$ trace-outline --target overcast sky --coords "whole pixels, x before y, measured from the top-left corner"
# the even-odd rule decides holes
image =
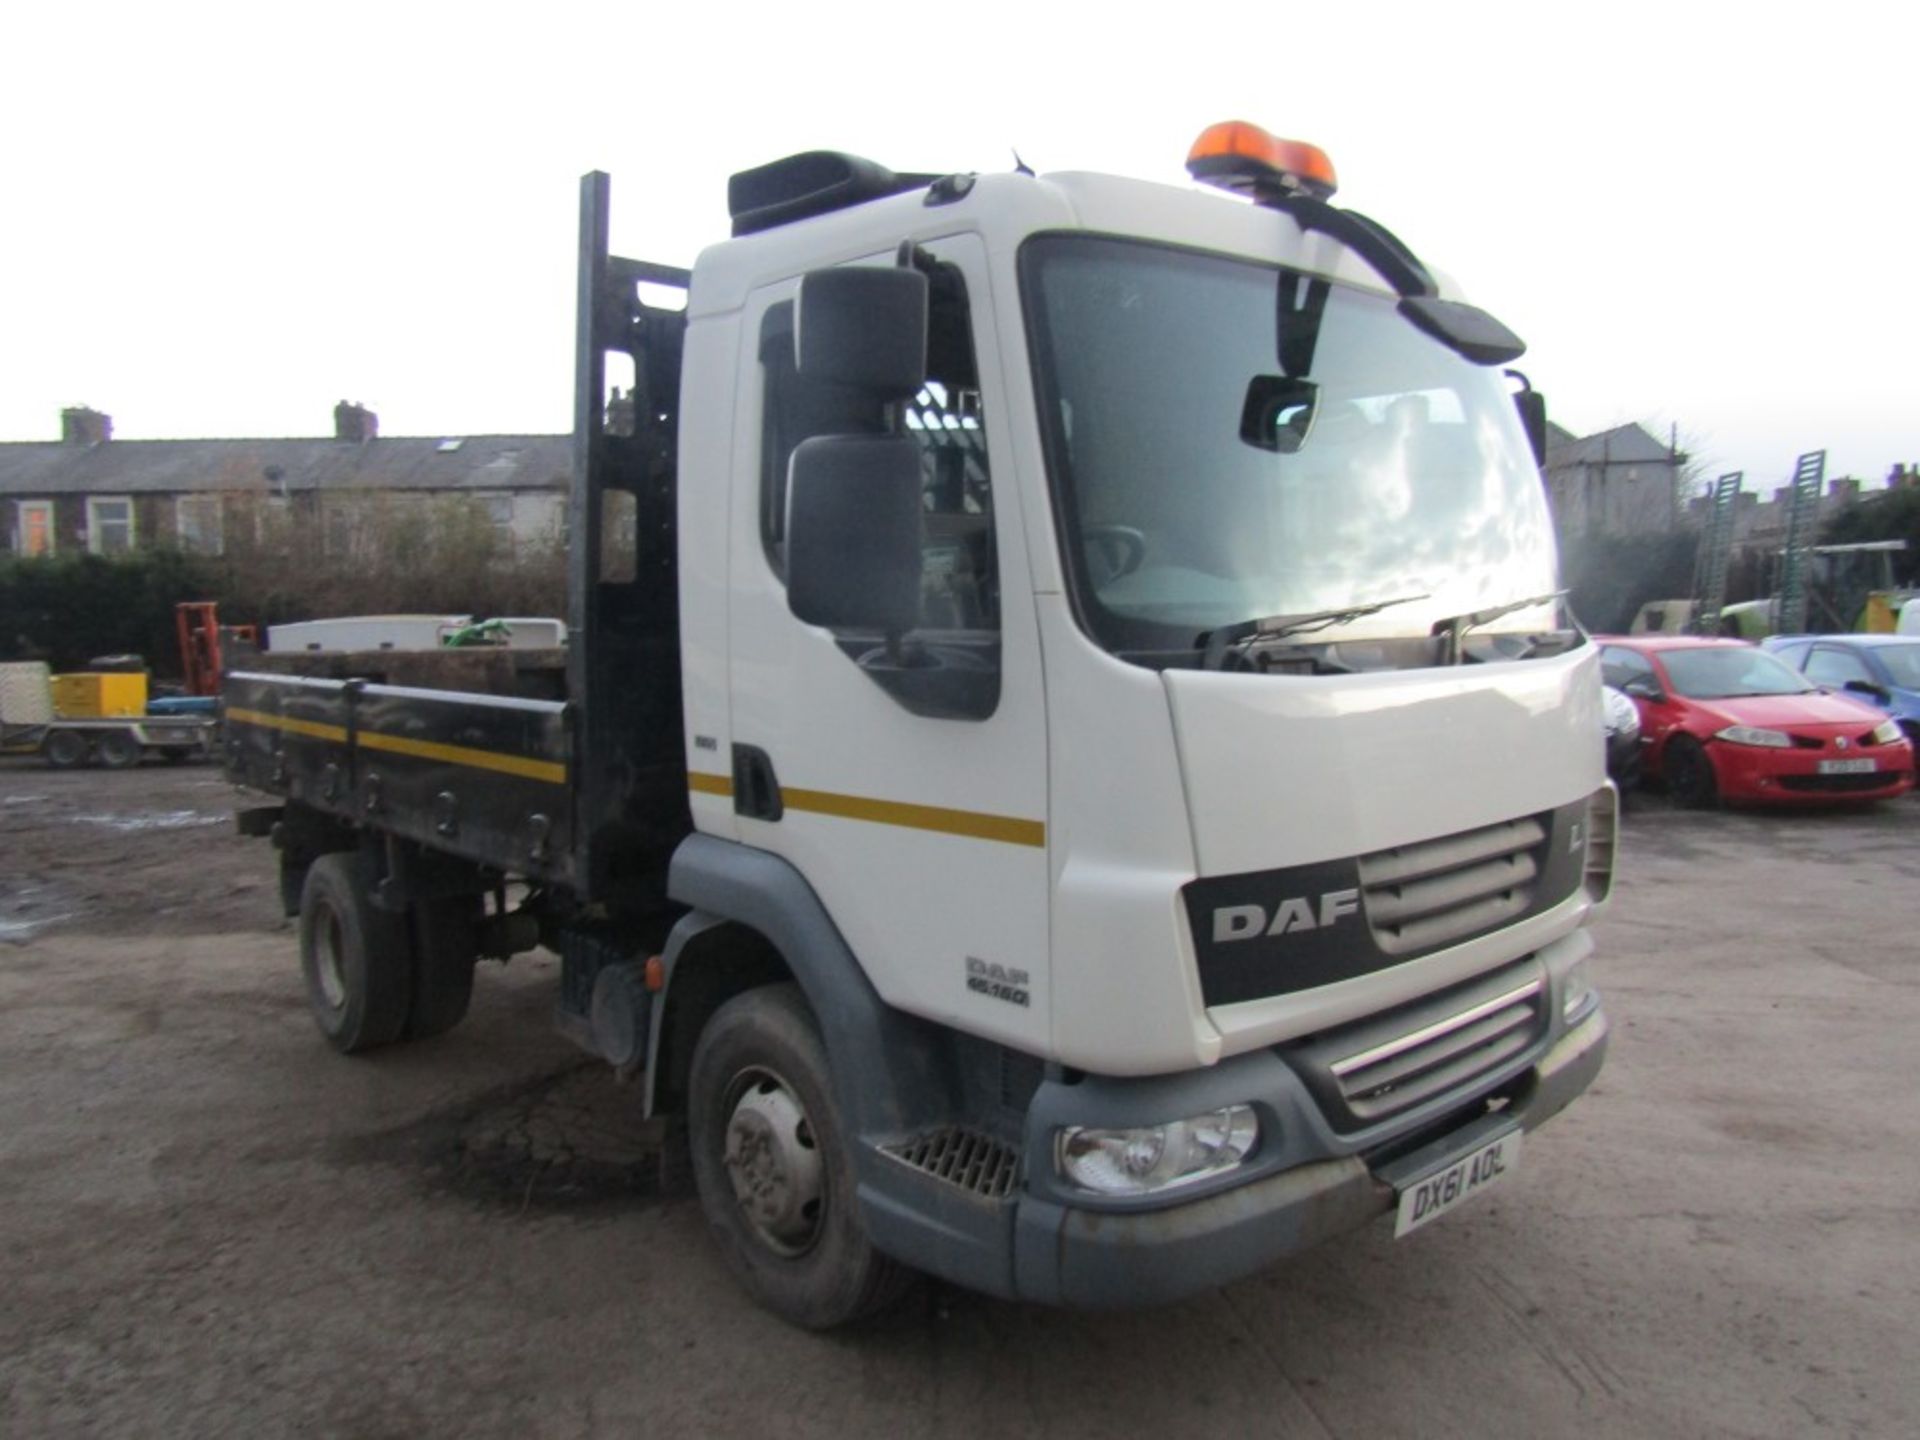
[[[1038,171],[1092,169],[1184,184],[1185,149],[1208,122],[1240,117],[1328,149],[1342,178],[1340,201],[1376,216],[1530,341],[1527,368],[1558,421],[1581,434],[1633,419],[1679,430],[1709,475],[1740,468],[1757,489],[1784,481],[1799,451],[1826,448],[1830,473],[1880,479],[1893,461],[1920,461],[1920,206],[1916,206],[1915,9],[1882,4],[1290,5],[809,4],[621,5],[183,4],[12,7],[0,75],[0,440],[55,439],[60,407],[83,402],[112,413],[120,438],[327,434],[338,398],[368,403],[389,435],[562,431],[569,426],[576,177],[592,167],[613,172],[615,249],[681,265],[725,232],[726,176],[803,148],[845,148],[902,170],[1004,170],[1016,149]]]

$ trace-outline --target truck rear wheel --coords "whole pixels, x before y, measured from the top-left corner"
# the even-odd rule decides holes
[[[695,1184],[714,1239],[737,1278],[758,1301],[793,1324],[822,1330],[879,1310],[900,1296],[912,1273],[872,1247],[860,1222],[851,1152],[834,1105],[829,1067],[813,1018],[797,986],[785,984],[751,990],[722,1005],[701,1032],[690,1074],[689,1137]]]
[[[88,757],[88,746],[83,736],[71,730],[56,730],[47,735],[42,745],[42,756],[50,767],[61,769],[75,768],[85,763]]]
[[[447,1032],[465,1017],[470,1003],[477,955],[481,900],[476,896],[459,896],[420,901],[412,908],[413,941],[412,994],[405,1032],[408,1038],[424,1038]]]
[[[299,943],[310,1008],[323,1035],[344,1054],[362,1051],[398,1040],[406,1025],[411,991],[412,964],[405,917],[378,909],[371,902],[359,856],[353,852],[334,852],[317,858],[307,871],[301,897]]]

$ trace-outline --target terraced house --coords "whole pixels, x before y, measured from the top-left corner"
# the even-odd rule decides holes
[[[83,552],[110,555],[159,545],[216,555],[238,547],[318,546],[329,556],[350,557],[379,526],[441,506],[480,516],[493,527],[499,553],[560,540],[571,460],[566,435],[381,437],[376,414],[360,404],[342,401],[335,406],[332,437],[264,439],[115,440],[110,415],[83,406],[63,410],[59,441],[0,443],[0,537],[12,553],[29,556]]]

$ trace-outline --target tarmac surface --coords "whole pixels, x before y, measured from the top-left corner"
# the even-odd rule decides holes
[[[1166,1309],[1096,1316],[1011,1305],[928,1284],[882,1321],[826,1337],[797,1332],[755,1308],[729,1281],[691,1197],[664,1193],[630,1093],[551,1031],[555,960],[541,954],[482,969],[471,1019],[446,1037],[353,1060],[332,1053],[307,1018],[292,934],[278,914],[271,850],[230,833],[230,789],[209,767],[61,773],[0,761],[0,1436],[577,1437],[623,1435],[1066,1437],[1122,1433],[1302,1436],[1910,1436],[1920,1432],[1920,1132],[1914,1051],[1920,1031],[1920,799],[1861,813],[1692,815],[1632,796],[1617,899],[1598,929],[1597,973],[1615,1029],[1607,1068],[1588,1097],[1531,1137],[1512,1179],[1402,1242],[1385,1222],[1227,1289]]]

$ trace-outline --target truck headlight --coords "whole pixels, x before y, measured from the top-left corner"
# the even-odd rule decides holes
[[[1063,1177],[1080,1189],[1107,1196],[1140,1196],[1188,1185],[1239,1166],[1255,1146],[1260,1131],[1252,1106],[1236,1105],[1184,1120],[1158,1125],[1116,1129],[1066,1126],[1056,1133],[1056,1164]]]

